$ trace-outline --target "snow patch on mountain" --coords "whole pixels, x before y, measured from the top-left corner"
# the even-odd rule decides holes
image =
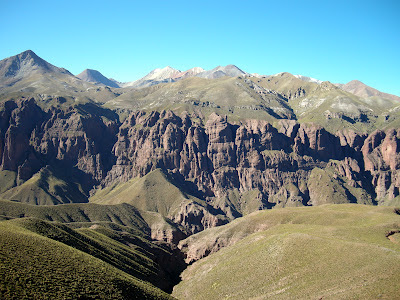
[[[295,77],[299,79],[307,82],[311,82],[319,84],[321,84],[323,81],[310,77],[302,75],[294,75]]]

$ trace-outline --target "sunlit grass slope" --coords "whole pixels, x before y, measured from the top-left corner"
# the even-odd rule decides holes
[[[34,219],[18,219],[0,222],[0,279],[0,299],[168,299],[170,296],[154,286],[131,275],[121,270],[121,256],[113,256],[112,253],[116,246],[120,248],[124,245],[117,245],[104,235],[101,239],[92,239],[85,235],[69,230],[64,226],[59,226]],[[151,263],[142,263],[148,259],[141,254],[125,249],[125,261],[132,260],[134,255],[141,256],[142,266],[136,265],[138,273],[152,272]],[[109,255],[110,264],[103,257]]]
[[[221,115],[226,115],[230,121],[249,119],[258,119],[267,120],[272,123],[278,115],[294,117],[294,115],[287,103],[274,93],[266,93],[262,96],[249,80],[241,77],[224,77],[212,80],[198,77],[191,77],[173,83],[163,84],[141,89],[128,91],[106,103],[104,107],[113,108],[126,108],[150,111],[157,110],[173,110],[178,113],[184,111],[201,115],[207,119],[210,114],[215,112]]]
[[[182,191],[179,187],[174,184],[172,179],[160,169],[156,169],[142,177],[137,177],[132,179],[125,183],[120,184],[116,184],[98,191],[98,192],[88,200],[93,203],[104,204],[113,204],[128,203],[143,211],[148,211],[160,213],[163,216],[173,216],[180,208],[183,202],[194,202],[202,206],[206,206],[206,202],[197,198]]]
[[[230,245],[192,264],[182,274],[183,281],[174,288],[173,296],[181,299],[398,299],[400,287],[400,247],[396,231],[400,230],[400,216],[391,208],[346,204],[341,205],[326,205],[317,207],[289,208],[257,212],[236,220],[221,227],[209,229],[190,237],[182,242],[183,249],[193,256],[202,252],[217,250],[219,245]]]

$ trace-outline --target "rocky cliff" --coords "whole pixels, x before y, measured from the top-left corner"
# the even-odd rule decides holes
[[[332,134],[321,127],[313,124],[299,124],[292,120],[282,120],[276,128],[264,121],[250,120],[231,123],[224,117],[213,113],[204,122],[185,113],[178,115],[171,111],[151,112],[135,111],[121,124],[111,110],[106,114],[78,106],[62,110],[55,108],[44,111],[31,98],[0,103],[0,155],[3,180],[5,170],[15,173],[15,182],[10,188],[21,185],[47,165],[60,170],[64,181],[78,180],[83,194],[87,197],[97,189],[117,184],[138,176],[143,176],[158,168],[169,174],[180,188],[187,193],[207,202],[210,208],[217,209],[231,219],[258,209],[287,206],[295,206],[350,202],[363,203],[383,203],[398,196],[400,185],[400,134],[399,130],[376,131],[368,136],[347,130]],[[206,213],[195,214],[189,206],[182,209],[200,217]],[[184,210],[179,216],[179,220],[186,218]]]

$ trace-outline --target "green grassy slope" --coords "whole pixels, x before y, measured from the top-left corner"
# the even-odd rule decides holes
[[[74,230],[65,225],[34,219],[29,219],[26,218],[15,221],[23,227],[41,235],[63,243],[81,251],[85,252],[108,263],[121,270],[142,280],[150,282],[162,288],[168,288],[171,278],[166,278],[165,273],[156,262],[156,253],[160,256],[164,256],[173,255],[168,250],[150,242],[149,240],[135,234],[108,229],[100,225],[95,225],[88,228]]]
[[[331,160],[329,165],[323,169],[317,167],[312,170],[308,181],[308,185],[310,196],[309,204],[313,205],[330,204],[356,203],[361,204],[374,204],[374,203],[370,195],[361,187],[353,187],[348,184],[348,179],[343,176],[338,176],[335,172],[333,167],[338,161]]]
[[[183,233],[188,234],[203,230],[209,223],[220,224],[228,223],[227,217],[220,212],[215,210],[205,201],[187,193],[173,179],[170,175],[166,174],[159,168],[141,177],[134,178],[125,183],[115,184],[111,186],[97,191],[89,200],[91,203],[108,204],[128,203],[143,212],[142,216],[152,224],[152,232],[166,232],[167,227],[174,226],[178,226]],[[173,230],[178,234],[178,230]]]
[[[178,112],[187,111],[190,113],[196,113],[206,118],[213,112],[227,115],[230,121],[241,119],[264,119],[272,122],[276,115],[289,116],[293,114],[287,103],[275,94],[262,91],[247,79],[236,77],[224,77],[217,79],[207,79],[196,77],[192,77],[172,83],[158,85],[142,89],[129,91],[107,102],[105,106],[111,108],[126,108],[146,110],[157,110],[170,109]]]
[[[16,78],[13,83],[0,82],[0,95],[2,99],[15,99],[23,97],[34,97],[42,101],[44,106],[55,106],[62,107],[66,104],[96,102],[104,103],[112,99],[121,94],[124,90],[100,86],[81,80],[70,74],[59,74],[53,72],[49,73],[40,73],[28,74],[22,78]],[[60,103],[55,99],[61,96],[63,99]]]
[[[105,299],[170,299],[169,295],[148,283],[138,279],[95,257],[56,240],[62,239],[71,233],[63,227],[59,227],[36,220],[20,219],[0,222],[0,279],[0,294],[2,299]],[[69,236],[66,240],[74,246],[81,244],[78,248],[84,246],[97,248],[89,239],[79,241]],[[81,234],[74,232],[75,238]]]
[[[317,207],[289,208],[257,212],[236,220],[222,227],[209,229],[190,237],[181,244],[188,255],[199,255],[204,247],[208,248],[205,253],[213,249],[218,250],[217,245],[230,245],[188,267],[182,274],[183,281],[174,288],[173,296],[179,299],[220,299],[224,298],[237,299],[351,299],[393,299],[398,298],[400,269],[400,247],[396,233],[390,239],[385,236],[391,231],[398,231],[400,227],[400,216],[391,208],[344,204],[342,205],[326,205]]]
[[[198,207],[207,210],[208,206],[206,202],[198,198],[187,193],[180,188],[169,175],[165,174],[161,169],[157,169],[141,177],[134,178],[125,183],[120,184],[116,184],[98,191],[88,200],[92,203],[105,204],[114,204],[127,203],[142,211],[155,212],[159,213],[164,217],[174,217],[180,210],[182,206],[189,204],[193,204]]]
[[[0,170],[0,193],[2,193],[16,186],[16,180],[17,176],[16,172],[11,171],[7,170]]]
[[[28,180],[21,185],[12,187],[11,183],[12,183],[13,172],[7,171],[2,171],[1,182],[6,184],[9,188],[2,193],[0,197],[4,199],[27,203],[38,205],[53,205],[67,203],[82,203],[87,202],[87,197],[84,193],[79,183],[73,182],[69,182],[60,177],[50,166],[42,169]]]
[[[289,73],[281,73],[265,78],[252,78],[252,80],[262,87],[276,91],[289,99],[288,103],[295,113],[299,122],[304,123],[312,122],[323,126],[327,130],[333,133],[344,128],[350,128],[356,131],[363,132],[371,132],[377,128],[392,127],[396,128],[396,123],[400,119],[399,110],[400,104],[397,100],[380,97],[376,97],[362,98],[341,89],[328,82],[324,82],[320,84],[303,81]]]
[[[0,200],[0,216],[5,216],[11,218],[33,217],[38,219],[72,224],[80,223],[81,226],[85,227],[90,226],[96,223],[102,224],[105,223],[112,223],[116,225],[128,226],[139,233],[146,234],[150,234],[149,226],[147,223],[141,216],[137,209],[128,204],[112,205],[101,205],[89,203],[75,204],[40,206],[14,202],[4,200]],[[83,226],[82,223],[87,223],[87,226]]]
[[[37,218],[42,220],[53,221],[61,223],[66,223],[73,228],[86,228],[96,224],[114,230],[125,231],[139,235],[151,237],[155,239],[174,242],[180,239],[184,236],[183,229],[158,213],[154,212],[140,211],[130,204],[125,203],[113,205],[103,205],[92,203],[71,204],[57,205],[42,205],[40,206],[4,200],[0,200],[0,218],[4,219],[30,217]],[[166,235],[165,237],[160,235]]]
[[[98,191],[98,192],[88,200],[93,203],[104,204],[113,204],[128,203],[143,211],[150,211],[157,212],[164,216],[172,215],[179,209],[181,202],[190,200],[200,202],[202,201],[182,192],[178,187],[174,185],[163,171],[159,169],[153,171],[140,178],[134,178],[125,183],[120,184],[116,184]]]

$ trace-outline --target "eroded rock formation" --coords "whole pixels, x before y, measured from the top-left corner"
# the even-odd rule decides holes
[[[179,116],[171,111],[153,112],[134,111],[121,125],[116,119],[107,118],[76,108],[42,110],[32,98],[1,103],[0,146],[1,169],[17,172],[17,184],[24,182],[46,165],[54,165],[69,169],[74,176],[81,176],[87,193],[96,186],[106,187],[117,182],[125,182],[136,176],[142,176],[159,167],[174,177],[186,191],[204,200],[230,217],[241,215],[250,208],[261,209],[277,206],[291,206],[317,204],[314,198],[321,192],[319,188],[310,192],[310,176],[313,169],[321,169],[329,180],[334,183],[331,187],[332,193],[336,193],[335,186],[344,186],[342,193],[354,202],[363,203],[391,199],[399,195],[400,179],[400,134],[399,130],[376,131],[368,136],[349,131],[338,132],[335,136],[323,128],[312,124],[299,124],[292,120],[282,120],[278,129],[265,121],[249,120],[234,124],[229,122],[226,117],[211,114],[204,125],[198,118],[192,119],[186,112]],[[361,200],[355,189],[361,189],[370,196]],[[185,219],[184,211],[179,218]],[[193,212],[187,207],[188,214]]]

